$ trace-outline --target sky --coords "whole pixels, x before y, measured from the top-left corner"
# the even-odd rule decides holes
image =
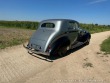
[[[39,21],[47,19],[72,19],[77,21],[81,23],[86,23],[101,24],[110,25],[110,0],[0,0],[0,20],[10,20],[27,21]]]

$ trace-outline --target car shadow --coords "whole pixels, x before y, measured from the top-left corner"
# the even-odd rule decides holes
[[[64,56],[60,56],[50,57],[51,60],[54,60],[62,58],[67,56],[72,53],[77,51],[86,46],[87,45],[82,45],[80,46],[79,46],[75,48],[68,50]]]
[[[53,62],[55,60],[65,57],[74,52],[76,52],[76,51],[81,49],[87,45],[82,44],[84,45],[82,45],[67,51],[65,55],[63,56],[57,56],[57,55],[53,57],[51,57],[39,54],[30,54],[33,56],[39,59],[44,60],[49,62]]]

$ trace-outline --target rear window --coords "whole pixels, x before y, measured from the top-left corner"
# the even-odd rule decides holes
[[[41,27],[46,28],[54,28],[55,26],[55,24],[53,23],[43,23],[41,26]]]

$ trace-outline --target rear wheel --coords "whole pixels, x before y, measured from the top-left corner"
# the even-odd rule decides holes
[[[52,53],[51,51],[51,57],[52,57],[61,56],[59,57],[65,56],[65,55],[67,51],[67,46],[61,46],[57,47]]]
[[[59,48],[57,52],[58,52],[58,55],[62,57],[63,55],[64,57],[67,51],[67,46],[62,46],[64,47]]]

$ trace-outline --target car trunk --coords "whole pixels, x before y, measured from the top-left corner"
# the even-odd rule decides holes
[[[55,30],[49,29],[51,30],[45,29],[39,29],[32,35],[29,45],[31,45],[31,48],[41,51],[44,51],[45,50],[45,46],[48,39],[53,32]]]

